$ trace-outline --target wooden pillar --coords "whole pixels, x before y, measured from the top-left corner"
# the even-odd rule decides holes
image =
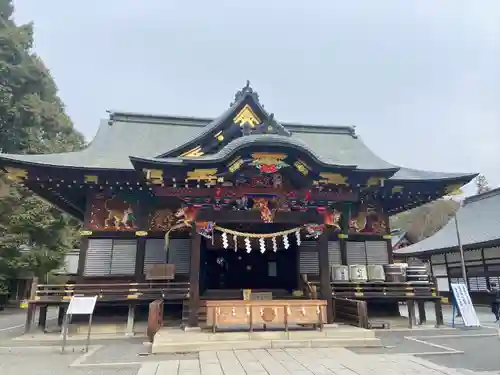
[[[144,237],[139,237],[137,240],[136,261],[135,268],[135,281],[141,283],[141,282],[145,282],[144,265],[146,249],[146,242],[148,240]]]
[[[191,327],[198,327],[198,316],[197,318],[200,302],[199,277],[200,269],[200,257],[201,237],[196,230],[196,224],[193,223],[191,231],[190,273],[190,281],[189,304],[189,312],[188,325]]]
[[[59,306],[58,309],[58,314],[57,323],[59,327],[62,327],[64,320],[64,318],[66,311],[68,305],[63,305],[65,306]]]
[[[349,226],[349,219],[351,210],[350,205],[344,205],[342,208],[341,225],[342,231],[338,234],[340,248],[341,262],[342,265],[347,265],[347,245]]]
[[[128,308],[127,324],[126,331],[126,336],[134,336],[134,330],[135,316],[136,308],[135,304],[130,304]]]
[[[45,332],[47,320],[47,315],[48,305],[41,305],[39,311],[39,317],[38,328]]]
[[[78,262],[77,277],[76,283],[83,283],[84,277],[84,273],[88,249],[89,245],[89,241],[88,237],[82,237],[81,238],[79,258]],[[95,198],[95,192],[87,191],[84,217],[83,224],[83,228],[86,228],[90,221],[90,216],[93,199]]]
[[[390,264],[394,263],[393,255],[392,240],[390,232],[390,222],[389,215],[384,212],[386,211],[382,211],[385,215],[384,221],[387,229],[388,233],[383,237],[386,242],[387,247],[388,263]]]
[[[318,241],[317,246],[319,265],[320,286],[321,298],[327,300],[327,323],[332,325],[333,321],[333,300],[332,289],[330,281],[330,270],[329,263],[328,244],[330,232],[330,228],[326,227],[324,233],[319,237]]]
[[[83,283],[85,266],[87,254],[87,252],[89,244],[89,239],[86,237],[82,237],[81,240],[80,250],[78,264],[77,274],[77,278],[76,283]]]
[[[435,311],[436,325],[436,329],[445,324],[444,323],[442,307],[441,299],[439,298],[437,298],[434,302]]]
[[[408,326],[410,329],[413,328],[416,324],[415,308],[415,304],[414,300],[407,300],[406,302],[408,310]]]
[[[417,300],[417,305],[419,316],[419,324],[422,325],[426,323],[426,318],[425,301],[423,300],[419,300],[418,302]]]

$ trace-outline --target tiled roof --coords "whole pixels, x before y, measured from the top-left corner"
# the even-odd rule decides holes
[[[42,166],[67,167],[89,169],[103,169],[132,170],[133,166],[130,160],[130,156],[147,159],[151,159],[172,150],[205,133],[207,125],[212,124],[214,119],[173,116],[159,116],[122,112],[112,113],[110,120],[103,120],[94,139],[87,148],[81,151],[56,154],[30,155],[0,154],[0,160],[28,163]],[[292,123],[281,123],[293,136],[287,138],[288,142],[306,147],[326,163],[342,166],[355,166],[359,169],[372,170],[400,168],[385,161],[372,152],[354,132],[353,127],[343,126],[327,126]],[[392,180],[437,180],[471,176],[473,174],[453,174],[423,171],[401,168],[392,178]],[[280,136],[275,135],[266,137],[277,140]],[[236,141],[236,145],[251,138]],[[228,152],[230,148],[221,150],[220,153]]]
[[[458,222],[460,237],[462,244],[465,248],[470,248],[479,247],[483,244],[500,239],[500,188],[485,193],[467,198],[464,202],[462,207],[457,211]],[[436,252],[458,248],[457,232],[454,218],[452,218],[442,229],[430,237],[410,246],[401,249],[395,250],[396,254],[406,255]]]

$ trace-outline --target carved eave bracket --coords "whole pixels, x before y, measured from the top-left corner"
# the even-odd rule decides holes
[[[4,167],[5,173],[6,178],[10,181],[19,183],[27,179],[28,177],[28,171],[25,169],[13,167]]]

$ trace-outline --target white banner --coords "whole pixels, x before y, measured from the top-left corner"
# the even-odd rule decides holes
[[[481,325],[478,318],[467,288],[465,284],[456,284],[452,283],[451,286],[454,298],[455,303],[461,315],[464,322],[465,326],[470,327],[478,327]]]

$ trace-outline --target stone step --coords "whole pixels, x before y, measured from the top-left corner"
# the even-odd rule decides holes
[[[218,332],[214,333],[198,330],[183,331],[178,329],[168,328],[163,328],[156,334],[153,345],[153,353],[193,352],[207,350],[270,348],[303,347],[357,347],[380,346],[380,342],[373,331],[347,326],[335,326],[326,328],[322,331],[308,330],[293,330],[288,332],[280,331],[263,331],[249,332],[245,331],[235,332]]]
[[[300,340],[296,339],[284,340],[241,340],[233,341],[229,340],[223,341],[196,341],[174,342],[159,342],[155,340],[152,347],[152,354],[171,353],[184,353],[206,351],[237,350],[252,349],[292,348],[308,348],[315,347],[319,348],[330,347],[377,347],[382,346],[378,338],[355,339],[357,338],[324,338],[322,339]]]

